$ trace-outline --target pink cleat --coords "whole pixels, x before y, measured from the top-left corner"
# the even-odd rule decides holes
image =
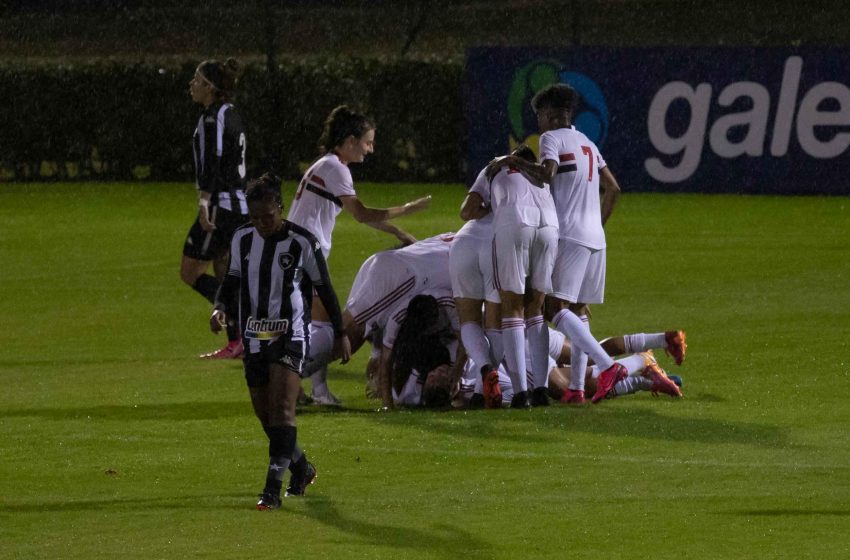
[[[584,404],[586,401],[585,396],[585,392],[582,390],[578,390],[566,389],[563,393],[559,401],[564,404]]]
[[[681,391],[677,385],[668,377],[666,372],[654,362],[647,365],[641,373],[641,376],[652,381],[651,391],[656,397],[659,393],[663,393],[675,398],[683,397]]]
[[[618,382],[626,378],[628,375],[626,368],[622,365],[615,362],[612,366],[602,372],[597,379],[597,389],[591,400],[595,405],[607,396]]]
[[[687,349],[686,338],[686,331],[678,330],[676,331],[669,331],[665,332],[665,343],[666,341],[665,352],[667,355],[672,356],[677,366],[682,364],[685,358]]]
[[[238,359],[242,357],[244,353],[244,348],[241,341],[237,340],[238,341],[231,341],[224,347],[216,351],[201,355],[200,358],[205,359]]]

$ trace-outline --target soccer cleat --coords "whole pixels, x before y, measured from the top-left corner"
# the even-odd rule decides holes
[[[241,341],[230,341],[226,346],[216,351],[204,354],[198,357],[204,359],[238,359],[242,357],[244,353],[244,348]]]
[[[626,368],[622,365],[615,362],[612,366],[602,372],[597,379],[597,389],[591,400],[595,405],[607,396],[618,382],[626,378],[628,374]]]
[[[313,405],[332,406],[338,407],[342,404],[340,400],[334,395],[328,391],[326,394],[319,394],[311,393],[312,403]]]
[[[285,493],[285,497],[296,496],[303,496],[305,493],[306,487],[314,483],[317,477],[317,471],[314,465],[307,460],[306,466],[302,472],[293,472],[290,478],[290,481]]]
[[[514,395],[512,399],[510,404],[510,408],[517,409],[527,409],[531,407],[529,400],[527,391],[520,391]]]
[[[686,338],[686,331],[678,330],[676,331],[669,331],[665,332],[665,353],[670,356],[672,356],[676,364],[677,365],[681,365],[685,358],[687,349]]]
[[[586,402],[585,398],[585,394],[584,390],[579,390],[565,389],[559,401],[564,404],[583,404]]]
[[[488,409],[497,409],[502,407],[502,394],[497,370],[492,370],[485,375],[484,374],[483,387],[484,407]]]
[[[256,509],[261,511],[278,509],[281,504],[280,495],[269,491],[265,491],[260,495],[260,499],[256,505]]]
[[[645,367],[640,375],[651,381],[652,385],[650,389],[653,395],[657,396],[658,393],[663,393],[675,398],[681,397],[682,394],[679,388],[666,374],[662,368],[655,363],[651,363]]]
[[[548,390],[544,387],[536,387],[532,392],[530,402],[531,400],[531,406],[535,407],[544,406],[549,406],[550,402],[548,394]]]

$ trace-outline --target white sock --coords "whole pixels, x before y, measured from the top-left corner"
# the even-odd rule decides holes
[[[639,391],[648,391],[652,384],[649,380],[639,376],[637,377],[628,377],[616,383],[613,389],[614,390],[614,394],[618,396],[635,393]]]
[[[501,328],[505,354],[505,360],[513,388],[514,394],[527,390],[525,359],[525,324],[522,318],[507,317],[502,319]]]
[[[461,325],[461,339],[468,355],[472,360],[475,366],[475,371],[480,371],[481,368],[490,363],[489,349],[484,331],[479,323],[475,322],[466,322]],[[496,364],[490,364],[492,367]]]
[[[585,382],[585,373],[588,361],[588,356],[580,344],[576,345],[571,345],[570,376],[569,388],[573,390],[584,390]],[[585,330],[590,333],[587,315],[583,315],[579,317]]]
[[[549,352],[548,327],[541,315],[526,319],[525,325],[531,361],[531,371],[532,383],[526,383],[530,387],[546,387],[549,367]]]
[[[504,348],[501,329],[486,329],[485,333],[490,343],[490,349],[492,362],[491,365],[495,368],[497,368],[504,358]]]
[[[666,344],[665,337],[665,332],[648,334],[644,333],[629,334],[624,336],[625,347],[626,353],[633,353],[642,352],[651,349],[663,348]]]
[[[334,337],[332,323],[327,322],[313,321],[310,328],[310,357],[315,371],[311,374],[312,392],[314,395],[319,394],[326,395],[329,391],[327,384],[327,364],[332,360]]]
[[[614,364],[614,360],[609,356],[595,339],[576,314],[566,309],[563,309],[554,316],[553,321],[554,326],[568,337],[573,345],[577,345],[592,358],[597,365],[604,370],[610,367]]]
[[[641,372],[645,366],[645,362],[642,356],[638,354],[635,354],[616,360],[616,362],[624,366],[627,370],[628,375],[631,376],[639,377]],[[595,365],[591,368],[592,372],[592,376],[594,379],[598,378],[602,371],[598,366]]]

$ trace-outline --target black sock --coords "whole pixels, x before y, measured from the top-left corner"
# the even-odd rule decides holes
[[[292,473],[299,472],[303,473],[305,468],[306,468],[307,462],[306,456],[300,448],[296,445],[293,453],[289,469]]]
[[[218,279],[208,274],[201,274],[191,287],[211,303],[215,303],[215,298],[219,285]]]
[[[269,437],[269,467],[267,473],[265,491],[270,491],[279,494],[282,487],[282,480],[285,473],[288,469],[290,465],[296,442],[296,427],[292,426],[263,427]]]

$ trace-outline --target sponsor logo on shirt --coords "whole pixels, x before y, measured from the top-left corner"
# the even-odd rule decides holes
[[[289,319],[256,319],[250,316],[246,323],[244,334],[245,338],[259,340],[272,340],[288,332],[289,328]]]

